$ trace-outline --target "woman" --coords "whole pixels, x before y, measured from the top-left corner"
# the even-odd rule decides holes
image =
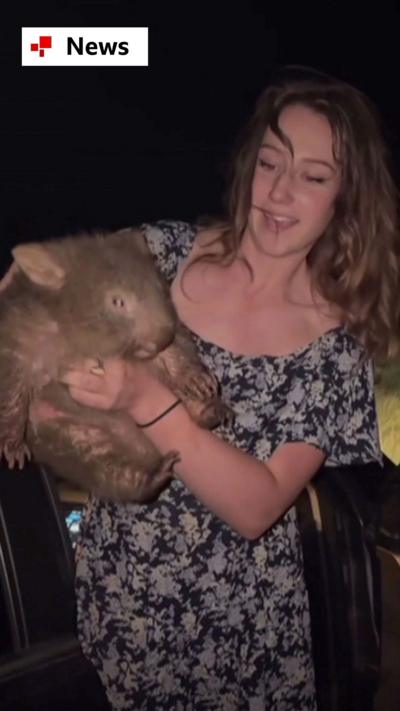
[[[178,222],[163,222],[145,228],[148,242],[168,280],[179,317],[192,331],[201,357],[220,383],[222,398],[234,409],[235,421],[210,432],[199,429],[170,391],[153,379],[143,363],[133,366],[118,360],[107,361],[102,377],[82,369],[70,372],[65,379],[74,398],[93,407],[126,409],[161,451],[180,450],[175,479],[153,504],[142,506],[91,501],[82,531],[77,564],[79,628],[84,651],[98,669],[113,709],[236,710],[315,709],[315,697],[308,607],[294,501],[321,466],[380,460],[371,360],[396,351],[398,267],[395,192],[386,165],[385,151],[374,111],[362,93],[334,79],[316,76],[282,79],[262,94],[236,160],[228,216],[207,229]],[[380,272],[383,261],[387,267],[384,280]]]

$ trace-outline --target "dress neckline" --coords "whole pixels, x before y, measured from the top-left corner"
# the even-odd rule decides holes
[[[221,353],[225,353],[233,359],[245,361],[257,361],[261,360],[278,361],[287,361],[302,356],[315,347],[317,347],[330,336],[336,333],[346,335],[347,331],[344,325],[340,325],[331,328],[321,334],[313,340],[302,346],[300,346],[290,353],[274,355],[266,353],[254,354],[245,354],[233,351],[203,337],[185,324],[183,325],[196,340],[201,342],[209,349],[213,349]]]
[[[254,354],[245,354],[233,351],[203,337],[186,324],[182,323],[188,331],[197,341],[202,342],[208,349],[212,348],[218,352],[227,354],[233,359],[249,361],[257,361],[261,359],[273,361],[281,361],[290,360],[306,353],[314,347],[317,346],[329,336],[336,333],[344,335],[348,333],[346,328],[343,324],[330,328],[311,341],[289,353],[285,354],[274,355],[266,353]],[[188,258],[193,247],[194,242],[199,231],[199,226],[194,223],[190,224],[191,234],[184,247],[184,254],[175,274],[172,279],[173,282],[181,266],[183,260]]]

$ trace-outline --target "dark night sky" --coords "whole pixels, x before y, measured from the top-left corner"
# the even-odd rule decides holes
[[[399,69],[400,15],[391,4],[379,5],[380,14],[362,14],[352,18],[334,3],[324,2],[320,11],[272,11],[272,3],[240,2],[130,2],[119,0],[54,0],[50,3],[14,2],[13,17],[3,24],[0,50],[2,63],[1,112],[2,149],[1,176],[3,211],[2,265],[8,261],[9,247],[19,241],[42,238],[84,228],[115,227],[165,217],[188,219],[220,211],[223,185],[223,172],[234,137],[251,111],[256,97],[266,84],[271,69],[278,64],[302,63],[334,74],[361,87],[378,104],[384,116],[397,170],[400,166],[400,128]],[[56,68],[40,69],[20,67],[20,26],[149,26],[150,64],[148,68]]]

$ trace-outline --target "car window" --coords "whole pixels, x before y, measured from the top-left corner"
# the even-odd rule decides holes
[[[30,644],[41,642],[70,633],[74,626],[75,611],[74,607],[72,550],[63,514],[51,486],[51,479],[34,464],[29,464],[21,471],[3,471],[0,480],[0,495],[4,522],[12,556],[12,566],[22,605],[28,640]]]

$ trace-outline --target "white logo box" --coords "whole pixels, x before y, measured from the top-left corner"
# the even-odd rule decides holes
[[[21,44],[22,66],[38,67],[61,66],[148,66],[148,27],[23,27]],[[45,40],[40,43],[40,38],[52,38]]]

